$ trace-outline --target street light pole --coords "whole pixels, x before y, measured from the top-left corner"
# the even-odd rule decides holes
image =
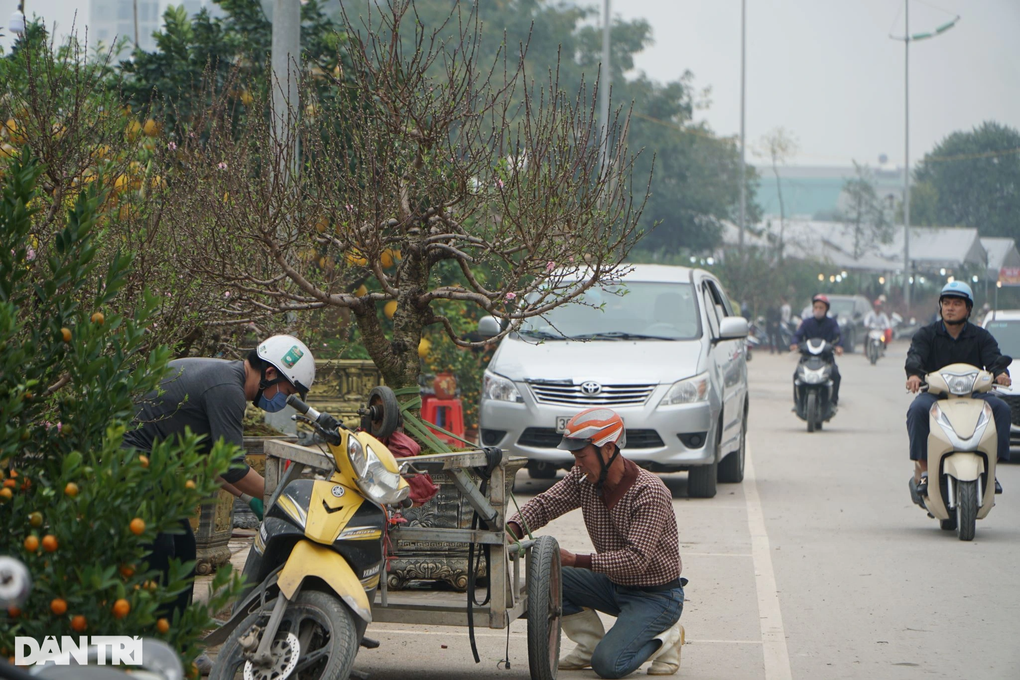
[[[299,0],[274,0],[272,29],[271,78],[274,143],[279,170],[287,177],[297,170],[297,126],[299,111],[299,101],[298,86],[301,74],[300,67],[300,46],[301,6]],[[292,144],[293,149],[285,149],[283,145],[289,140]],[[289,154],[290,162],[286,163]]]
[[[889,36],[895,40],[903,39],[905,46],[905,90],[904,94],[905,108],[905,141],[904,184],[903,196],[904,210],[904,295],[905,305],[908,312],[911,300],[911,280],[912,269],[910,259],[910,169],[909,142],[909,46],[911,41],[918,41],[934,37],[952,28],[960,19],[959,14],[952,20],[936,28],[934,32],[922,33],[911,35],[909,28],[909,0],[904,0],[905,26],[904,36],[900,38],[893,36]]]
[[[909,146],[909,46],[910,42],[909,23],[909,0],[904,0],[905,6],[905,35],[904,39],[905,51],[905,152],[904,175],[904,289],[905,310],[908,315],[911,303],[911,271],[909,250],[910,238],[910,169]]]
[[[746,0],[742,0],[741,7],[741,87],[740,132],[740,161],[739,194],[740,198],[739,213],[739,250],[742,255],[744,248],[746,212],[746,175],[745,152],[745,108],[746,34]]]
[[[603,15],[602,54],[600,85],[600,115],[602,131],[600,143],[600,155],[601,173],[608,173],[607,160],[609,140],[609,121],[611,74],[610,68],[611,48],[611,35],[610,0],[604,0]]]

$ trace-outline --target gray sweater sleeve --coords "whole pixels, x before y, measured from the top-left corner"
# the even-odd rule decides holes
[[[238,392],[235,386],[223,384],[211,387],[204,393],[205,405],[210,428],[210,448],[222,438],[226,443],[243,446],[243,420],[246,404],[242,395],[238,399]],[[229,483],[236,482],[245,476],[250,468],[244,462],[243,450],[233,461],[244,466],[240,469],[231,469],[222,475],[223,479]]]

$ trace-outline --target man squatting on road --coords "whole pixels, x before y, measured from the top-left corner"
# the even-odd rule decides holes
[[[677,530],[671,494],[660,479],[619,454],[626,443],[623,418],[608,408],[591,408],[575,415],[567,424],[560,446],[574,455],[576,465],[556,485],[527,502],[507,525],[518,538],[579,507],[596,553],[575,555],[561,548],[563,605],[562,632],[578,646],[558,663],[561,670],[578,670],[590,667],[602,678],[623,678],[651,659],[650,675],[673,675],[679,668],[684,632],[679,622],[684,600]],[[616,623],[607,634],[597,612],[616,616]]]

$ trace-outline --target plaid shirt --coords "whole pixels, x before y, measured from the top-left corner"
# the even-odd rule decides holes
[[[576,566],[605,574],[616,584],[624,586],[656,586],[678,579],[682,568],[679,552],[678,531],[670,492],[657,476],[625,459],[625,473],[622,481],[604,500],[576,465],[564,478],[548,490],[529,501],[508,521],[536,530],[569,511],[581,507],[584,521],[596,553],[592,555],[578,555]]]

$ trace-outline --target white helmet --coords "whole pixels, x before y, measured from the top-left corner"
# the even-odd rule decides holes
[[[276,368],[280,375],[293,385],[304,399],[314,382],[315,372],[315,360],[309,348],[301,341],[290,335],[275,335],[262,342],[257,349],[257,354],[259,358]]]

